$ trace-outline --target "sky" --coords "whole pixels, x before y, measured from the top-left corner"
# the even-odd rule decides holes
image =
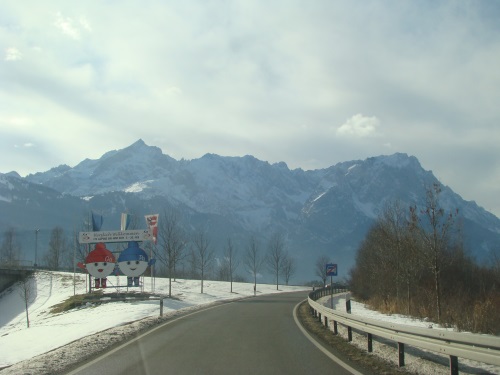
[[[108,151],[125,148],[140,139],[178,160],[199,158],[207,152],[227,156],[251,155],[271,163],[285,161],[290,168],[319,169],[341,162],[401,152],[416,156],[426,170],[432,170],[438,179],[467,200],[471,200],[500,217],[500,104],[500,22],[500,2],[483,0],[432,1],[386,0],[354,2],[349,0],[195,1],[126,0],[118,1],[0,0],[0,146],[5,154],[0,160],[0,173],[15,171],[24,176],[64,164],[74,166],[85,159],[97,159]]]
[[[1,372],[6,375],[24,373],[46,373],[48,367],[55,371],[84,356],[92,349],[96,353],[102,352],[109,342],[142,330],[159,316],[159,301],[146,301],[138,303],[113,302],[96,305],[86,305],[81,308],[57,314],[50,313],[51,307],[76,294],[84,294],[87,288],[84,274],[77,274],[73,286],[73,274],[61,272],[37,272],[33,281],[32,291],[36,290],[36,297],[31,298],[28,310],[30,322],[30,329],[26,324],[25,302],[20,291],[20,283],[0,294],[0,346],[2,353],[0,360],[0,367],[15,365]],[[253,293],[253,284],[241,283],[233,283],[234,293],[230,293],[229,282],[205,281],[203,294],[200,293],[200,281],[179,279],[172,285],[172,292],[176,299],[164,299],[164,318],[174,319],[177,312],[196,313],[198,307],[205,306],[218,301],[251,297]],[[367,318],[424,328],[446,329],[432,322],[419,320],[396,314],[385,315],[369,309],[364,304],[351,300],[351,314]],[[447,357],[443,358],[444,366],[436,367],[421,358],[426,356],[420,352],[416,358],[409,349],[405,356],[406,368],[415,372],[431,374],[448,374]],[[296,291],[302,290],[306,295],[310,288],[294,286],[281,286],[277,292],[275,285],[257,284],[258,295]],[[150,277],[144,277],[144,292],[168,295],[168,279],[156,278],[153,290]],[[328,296],[318,301],[326,306],[345,312],[346,294],[334,295],[333,302]],[[392,347],[383,348],[374,339],[374,353],[396,364],[397,357]],[[460,358],[460,363],[491,373],[500,374],[500,367],[491,365],[474,363]],[[366,336],[353,334],[353,343],[366,351]],[[107,284],[123,285],[127,282],[125,276],[110,276]],[[346,339],[347,331],[339,324],[339,334]],[[102,289],[106,300],[106,294],[116,292],[115,288]],[[461,373],[468,373],[465,369],[461,368]],[[56,349],[64,346],[61,352]]]

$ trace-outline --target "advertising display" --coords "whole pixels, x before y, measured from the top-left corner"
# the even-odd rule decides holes
[[[146,271],[147,267],[155,263],[155,260],[148,261],[148,256],[144,250],[140,248],[138,243],[134,241],[130,241],[126,249],[121,252],[118,259],[118,266],[120,270],[123,274],[127,276],[127,286],[139,286],[139,277]]]
[[[116,262],[115,256],[106,248],[104,243],[97,243],[94,249],[87,256],[84,263],[77,263],[79,268],[86,269],[89,274],[94,277],[95,281],[95,288],[106,288],[107,277],[112,273],[115,268]]]

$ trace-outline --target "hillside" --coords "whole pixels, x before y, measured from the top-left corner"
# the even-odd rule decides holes
[[[12,226],[18,230],[26,258],[30,260],[35,244],[34,228],[41,228],[38,240],[41,254],[46,248],[51,229],[58,224],[69,234],[83,229],[91,210],[104,215],[104,230],[115,230],[119,228],[120,213],[125,212],[135,214],[138,227],[145,227],[143,214],[168,212],[174,209],[182,213],[184,228],[190,232],[205,230],[211,235],[211,244],[218,254],[222,254],[227,238],[231,237],[239,252],[243,253],[252,235],[257,237],[264,252],[267,240],[275,231],[286,235],[288,249],[296,260],[298,267],[293,280],[302,281],[314,279],[313,265],[319,254],[326,254],[339,264],[339,272],[344,277],[353,263],[356,249],[370,226],[387,203],[399,200],[403,206],[424,206],[425,190],[438,181],[431,171],[426,171],[415,157],[400,153],[340,163],[324,169],[306,171],[299,169],[290,170],[284,162],[272,164],[257,159],[252,156],[230,157],[208,154],[198,159],[178,161],[165,154],[158,148],[139,140],[127,148],[107,152],[101,158],[94,160],[86,159],[74,167],[60,166],[21,178],[14,174],[0,175],[0,231]],[[465,201],[450,188],[444,185],[441,201],[445,209],[459,209],[466,247],[480,261],[488,261],[490,252],[500,243],[500,220],[473,202]]]

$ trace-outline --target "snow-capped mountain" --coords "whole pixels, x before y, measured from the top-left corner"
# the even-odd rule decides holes
[[[299,260],[301,280],[314,278],[312,265],[319,254],[328,254],[341,265],[344,274],[353,263],[355,251],[370,226],[388,202],[398,200],[405,206],[424,206],[425,190],[437,181],[432,172],[424,170],[415,157],[400,153],[341,163],[325,169],[306,171],[300,169],[290,170],[284,162],[271,164],[248,155],[241,157],[229,157],[207,154],[198,159],[178,161],[139,140],[127,148],[108,152],[95,161],[87,159],[72,168],[64,165],[22,178],[13,174],[0,176],[0,230],[9,225],[29,229],[44,224],[34,222],[33,213],[62,220],[60,226],[75,225],[90,209],[103,213],[106,229],[119,229],[119,213],[128,211],[140,215],[154,212],[161,214],[163,210],[174,207],[183,212],[188,227],[204,226],[215,238],[214,245],[221,249],[230,235],[244,248],[251,233],[261,236],[263,247],[267,237],[277,230],[287,235],[290,252]],[[471,252],[479,259],[487,259],[488,251],[500,243],[500,220],[472,202],[467,202],[444,185],[440,201],[447,210],[459,209],[466,234],[464,238]],[[68,200],[63,209],[59,209],[47,200],[53,196],[62,201]],[[12,210],[20,210],[20,214],[12,215]]]

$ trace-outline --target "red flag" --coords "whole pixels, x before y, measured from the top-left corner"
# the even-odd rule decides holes
[[[157,238],[158,224],[159,214],[151,214],[149,215],[145,215],[146,222],[148,226],[148,229],[152,232],[153,238],[154,243],[156,244],[157,242]]]

